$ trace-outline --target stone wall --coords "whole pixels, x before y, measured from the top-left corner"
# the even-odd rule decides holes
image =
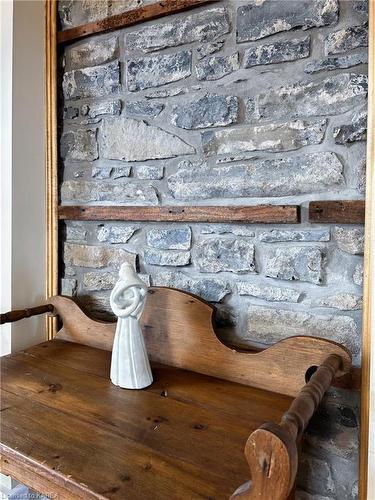
[[[300,204],[303,222],[298,225],[189,224],[68,222],[62,230],[61,292],[76,296],[98,316],[108,315],[108,298],[120,263],[126,259],[138,268],[147,284],[177,287],[196,294],[218,305],[223,338],[233,343],[267,345],[294,334],[315,335],[339,341],[350,349],[358,365],[361,334],[363,228],[358,226],[312,225],[307,222],[308,201],[316,199],[356,199],[364,197],[366,119],[367,5],[365,1],[309,0],[228,0],[68,45],[62,57],[60,166],[62,203],[106,205],[229,205],[269,203]],[[303,463],[299,476],[300,499],[348,499],[357,498],[358,430],[358,395],[333,389],[310,427],[305,442]],[[60,19],[65,29],[140,5],[143,1],[67,0],[59,2]]]

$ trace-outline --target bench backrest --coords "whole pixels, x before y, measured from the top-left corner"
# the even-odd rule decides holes
[[[259,388],[292,396],[296,395],[306,382],[306,372],[312,366],[318,366],[331,354],[338,354],[343,360],[341,375],[349,371],[351,364],[351,357],[345,348],[338,344],[322,339],[310,337],[290,337],[260,352],[239,352],[224,345],[216,336],[213,322],[214,316],[214,307],[194,295],[174,289],[157,287],[149,289],[149,294],[142,320],[142,325],[149,357],[153,361],[205,374]],[[50,299],[63,323],[63,328],[57,333],[58,338],[111,351],[116,324],[91,319],[68,297],[57,296]]]

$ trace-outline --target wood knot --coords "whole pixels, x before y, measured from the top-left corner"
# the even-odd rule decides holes
[[[49,384],[49,386],[48,391],[54,393],[55,393],[63,388],[63,386],[59,383],[55,383],[57,384]]]
[[[207,426],[206,425],[197,423],[198,424],[194,424],[193,427],[193,429],[200,430],[206,430],[207,428]]]

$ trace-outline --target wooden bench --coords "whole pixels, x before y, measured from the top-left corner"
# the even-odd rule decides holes
[[[342,346],[326,340],[308,337],[292,337],[262,351],[239,352],[222,344],[216,336],[214,326],[214,307],[189,293],[167,288],[151,288],[142,320],[148,353],[152,363],[154,382],[149,388],[139,391],[125,390],[111,384],[109,378],[110,354],[116,324],[89,319],[69,297],[53,296],[48,304],[28,310],[16,311],[2,315],[1,324],[44,312],[60,316],[62,327],[55,339],[1,359],[1,470],[35,490],[62,500],[77,499],[187,500],[194,499],[292,499],[298,464],[299,442],[305,428],[332,380],[350,371],[351,357]]]

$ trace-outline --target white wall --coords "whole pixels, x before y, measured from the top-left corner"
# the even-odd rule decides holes
[[[0,185],[1,211],[1,311],[38,305],[44,301],[45,295],[45,177],[44,154],[44,2],[36,0],[17,1],[1,0],[0,4],[1,12],[1,84],[1,181]],[[5,341],[1,343],[2,353],[9,352],[9,347],[14,351],[45,340],[44,316],[23,320],[8,327],[5,333]],[[7,39],[8,48],[3,45],[3,35]],[[12,48],[9,41],[10,37],[14,38]],[[12,65],[12,80],[10,80],[10,65]]]
[[[11,141],[12,135],[12,77],[13,15],[13,4],[9,1],[0,2],[0,122],[0,246],[0,308],[2,312],[11,308],[11,237],[12,199],[11,195],[12,179],[12,145]],[[9,353],[11,348],[11,325],[2,325],[0,335],[0,355]]]

